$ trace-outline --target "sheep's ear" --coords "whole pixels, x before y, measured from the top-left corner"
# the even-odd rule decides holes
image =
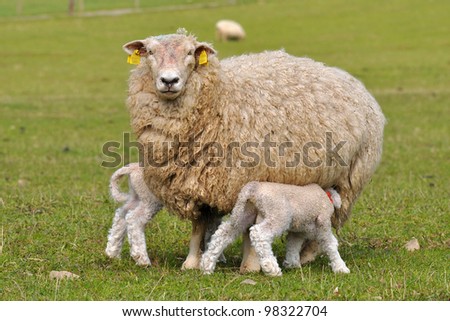
[[[203,43],[197,43],[195,51],[195,57],[197,66],[199,63],[200,65],[205,64],[205,56],[204,56],[206,53],[206,64],[207,62],[209,57],[216,55],[216,52],[214,48],[210,45],[206,43],[202,42]]]
[[[147,50],[145,46],[145,44],[143,40],[137,40],[135,41],[129,42],[124,45],[123,46],[124,51],[128,54],[130,55],[134,53],[137,50],[139,50],[140,56],[144,56],[147,55]]]

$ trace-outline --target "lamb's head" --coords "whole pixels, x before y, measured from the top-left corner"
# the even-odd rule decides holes
[[[187,35],[185,29],[179,29],[176,34],[164,35],[146,38],[147,39],[134,41],[124,44],[123,49],[130,55],[138,53],[143,60],[142,63],[150,69],[153,79],[156,92],[161,99],[169,100],[173,100],[183,94],[190,75],[198,68],[208,64],[205,61],[217,53],[209,44],[197,41],[195,37],[191,35]]]

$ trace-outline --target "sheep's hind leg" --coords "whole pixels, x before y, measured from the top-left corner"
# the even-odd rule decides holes
[[[143,204],[141,204],[134,210],[129,212],[126,217],[127,225],[128,237],[130,245],[130,254],[139,266],[148,266],[152,264],[148,256],[146,245],[145,234],[145,227],[147,223],[150,218],[147,214]]]
[[[105,251],[106,255],[111,258],[120,258],[122,246],[123,246],[125,236],[127,227],[127,224],[125,218],[127,211],[124,206],[117,209],[113,220],[113,224],[110,230],[109,229],[108,240],[107,245]]]
[[[257,224],[250,228],[250,238],[253,245],[258,256],[263,272],[271,276],[281,276],[282,274],[281,270],[273,253],[272,248],[272,243],[275,236],[282,233],[282,231],[274,230],[273,226],[266,221],[260,224]]]

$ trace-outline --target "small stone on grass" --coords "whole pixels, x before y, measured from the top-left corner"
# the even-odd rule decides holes
[[[51,271],[49,276],[51,280],[52,279],[60,280],[65,279],[78,279],[79,277],[79,276],[73,273],[66,271]]]
[[[405,244],[405,248],[409,251],[412,252],[420,249],[420,245],[417,239],[415,238],[413,238]]]

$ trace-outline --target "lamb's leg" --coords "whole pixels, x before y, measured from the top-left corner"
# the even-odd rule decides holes
[[[145,227],[149,219],[150,219],[145,207],[147,204],[139,204],[134,210],[129,212],[126,217],[127,225],[128,237],[130,245],[130,253],[133,258],[136,262],[136,264],[143,266],[148,266],[152,264],[148,256],[146,245],[145,234]]]
[[[202,252],[201,250],[202,242],[203,242],[207,224],[206,220],[201,217],[197,219],[192,221],[192,232],[189,247],[189,251],[188,255],[186,259],[182,265],[182,270],[191,269],[198,269],[200,266],[200,261]]]
[[[272,244],[274,237],[281,235],[286,228],[280,224],[271,222],[267,218],[261,223],[257,224],[250,228],[250,238],[253,245],[258,256],[263,272],[271,276],[281,276],[282,274],[281,270],[273,253],[272,248]]]
[[[113,220],[113,224],[110,230],[109,229],[108,240],[105,252],[109,258],[120,258],[121,250],[124,242],[125,232],[126,234],[127,224],[125,218],[127,212],[127,208],[126,210],[124,206],[117,209],[114,216]]]
[[[333,234],[331,228],[331,223],[327,222],[329,223],[320,224],[320,217],[318,220],[319,224],[318,224],[316,233],[317,235],[317,240],[319,245],[329,258],[331,262],[331,266],[334,273],[348,273],[351,271],[347,267],[345,263],[342,259],[338,251],[338,242],[336,238]]]
[[[212,235],[217,231],[219,226],[221,225],[222,219],[221,217],[217,215],[212,219],[207,222],[207,225],[205,233],[204,241],[205,253],[208,248]],[[218,259],[219,262],[226,263],[226,259],[222,251]]]
[[[248,202],[247,195],[243,194],[238,197],[238,199],[228,221],[222,223],[212,237],[206,252],[202,257],[201,268],[205,274],[209,274],[213,272],[217,261],[220,255],[223,255],[223,250],[231,243],[242,233],[248,230],[248,228],[254,224],[257,212],[254,206]]]
[[[359,161],[353,165],[352,171],[350,174],[350,179],[352,183],[351,187],[348,183],[349,179],[346,177],[343,181],[338,183],[339,193],[342,201],[341,208],[335,210],[331,219],[333,227],[339,230],[347,220],[351,213],[352,207],[358,196],[363,186],[366,182],[362,180],[360,173],[365,172],[364,167],[367,163]],[[301,252],[301,264],[303,265],[313,261],[321,253],[321,249],[316,240],[307,240]]]
[[[205,274],[209,274],[213,273],[217,262],[219,258],[222,254],[224,249],[236,239],[240,234],[241,230],[235,228],[235,226],[232,221],[232,219],[223,223],[220,226],[211,238],[206,251],[203,255],[201,261],[200,268]]]
[[[304,235],[301,233],[293,232],[289,232],[287,236],[286,252],[286,256],[284,261],[283,266],[287,268],[295,268],[300,267],[300,253],[304,240]]]

